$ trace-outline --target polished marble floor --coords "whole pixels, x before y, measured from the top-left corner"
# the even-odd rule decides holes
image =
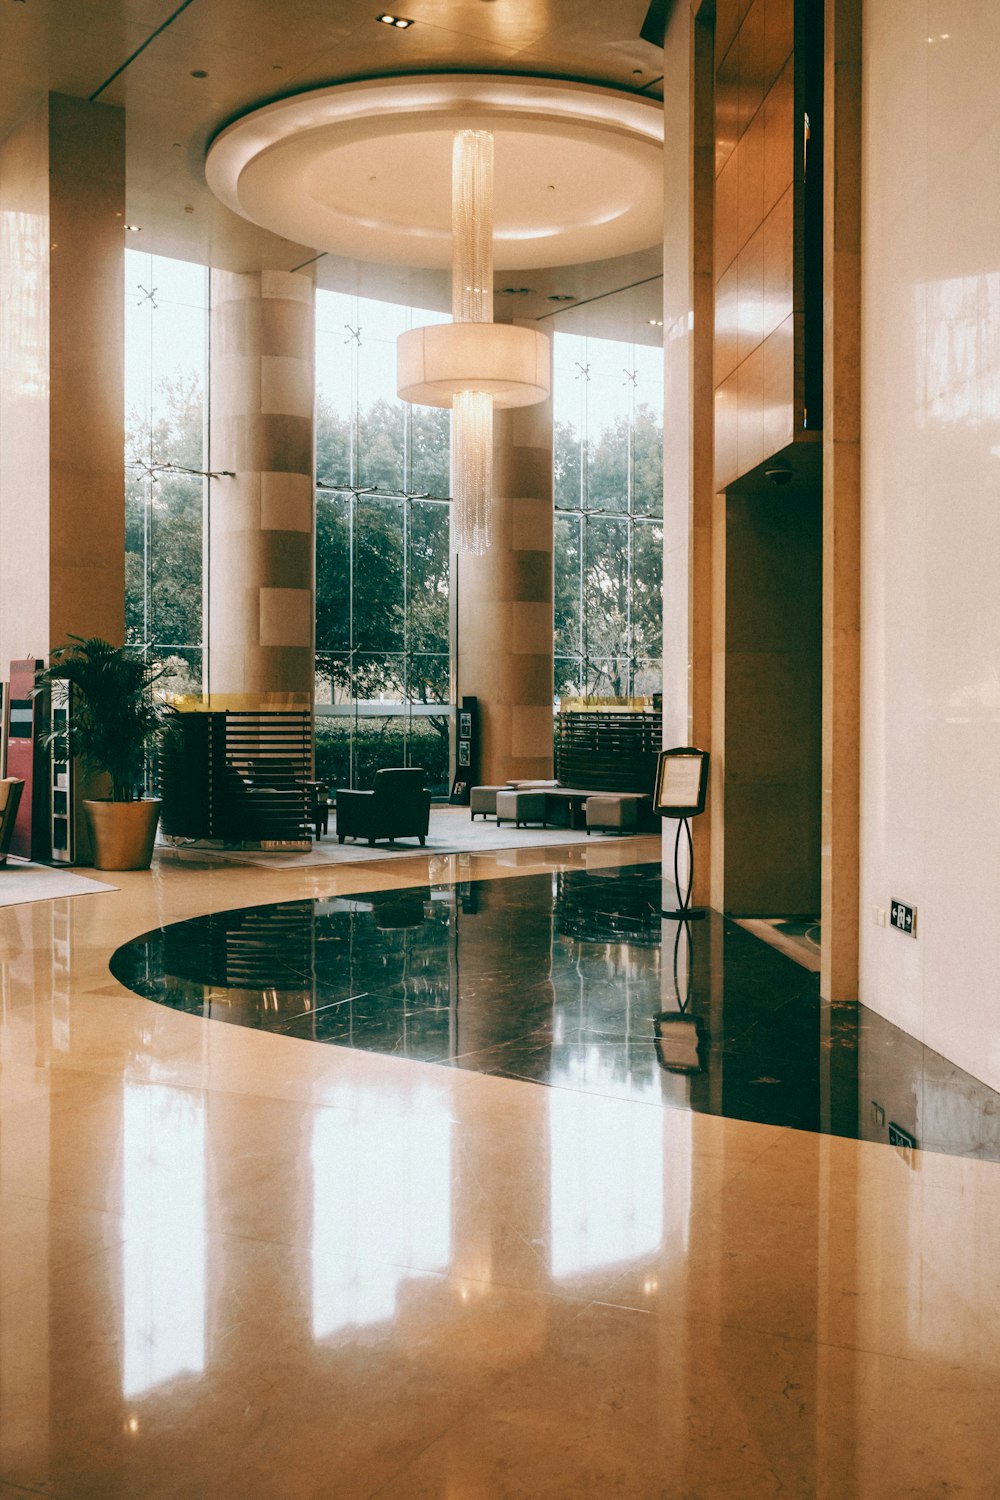
[[[468,883],[482,882],[480,911],[501,910],[500,885],[592,873],[643,857],[635,844],[361,866],[338,872],[166,868],[115,877],[117,892],[0,909],[0,1497],[205,1497],[474,1500],[625,1496],[647,1500],[782,1497],[996,1496],[1000,1469],[1000,1165],[980,1159],[705,1113],[620,1091],[592,1092],[211,1021],[133,994],[108,972],[109,957],[131,938],[206,915],[282,904],[345,901],[408,910],[414,890],[451,891],[458,911]],[[553,945],[594,944],[622,965],[625,946],[645,952],[641,932],[582,937],[573,916]],[[672,953],[661,981],[662,1012],[687,982],[682,958],[674,986]],[[727,945],[725,928],[696,935],[690,970],[696,994],[702,943]],[[496,937],[498,975],[522,946]]]
[[[429,885],[329,899],[289,901],[210,914],[156,929],[123,945],[111,958],[111,971],[128,989],[179,1011],[290,1036],[580,1091],[681,1107],[746,1120],[1000,1160],[1000,1096],[864,1007],[821,1003],[818,976],[719,914],[688,924],[660,920],[662,901],[676,905],[658,862]]]

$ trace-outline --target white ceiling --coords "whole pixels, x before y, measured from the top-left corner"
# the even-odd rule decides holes
[[[405,14],[417,23],[404,31],[376,23],[377,7],[361,0],[0,0],[0,137],[50,90],[122,106],[127,116],[127,217],[142,228],[129,245],[237,270],[263,266],[291,269],[313,260],[319,285],[447,308],[448,272],[382,267],[327,254],[249,223],[215,200],[205,181],[205,154],[212,137],[235,118],[279,96],[346,80],[436,71],[477,71],[562,77],[612,85],[652,99],[659,96],[661,52],[638,37],[649,0],[405,0]],[[497,273],[497,315],[510,305],[515,316],[544,318],[562,328],[654,342],[660,333],[649,324],[660,315],[659,248],[587,265]],[[578,306],[548,300],[571,295]]]

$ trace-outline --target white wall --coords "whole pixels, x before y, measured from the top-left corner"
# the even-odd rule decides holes
[[[862,733],[861,1000],[992,1086],[1000,1088],[1000,285],[1000,6],[993,0],[866,0],[864,52]],[[919,907],[917,941],[873,924],[872,905],[887,907],[894,896]]]

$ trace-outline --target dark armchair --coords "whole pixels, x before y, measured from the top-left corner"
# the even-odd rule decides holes
[[[365,838],[371,846],[379,839],[417,837],[423,847],[428,830],[431,795],[424,787],[425,771],[421,768],[389,768],[376,771],[372,791],[336,790],[336,830],[340,844],[348,837]]]

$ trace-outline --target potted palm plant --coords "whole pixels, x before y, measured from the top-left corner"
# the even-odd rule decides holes
[[[147,752],[165,736],[175,711],[153,697],[153,686],[166,669],[143,659],[130,648],[115,646],[103,639],[70,637],[72,643],[52,651],[49,667],[37,676],[39,687],[61,680],[72,685],[73,711],[68,730],[54,731],[49,738],[69,757],[78,757],[89,771],[105,776],[110,784],[110,797],[85,798],[83,804],[91,836],[95,867],[108,871],[149,868],[161,802],[143,796]]]

